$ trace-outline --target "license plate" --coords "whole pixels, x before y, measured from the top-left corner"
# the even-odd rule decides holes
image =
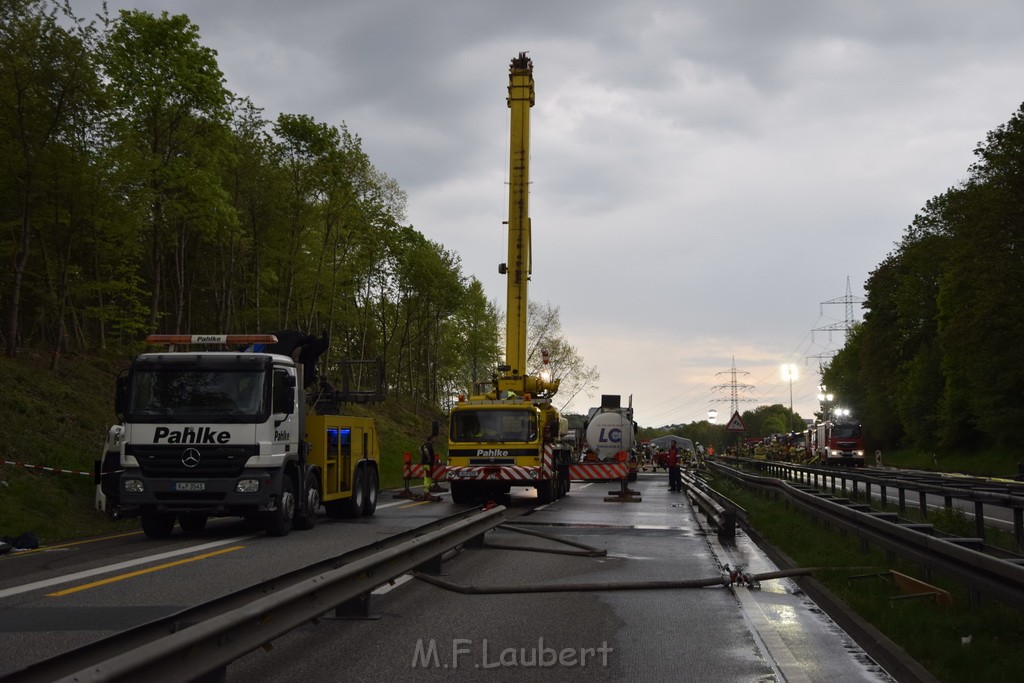
[[[175,491],[182,492],[198,492],[205,491],[205,482],[175,482]]]

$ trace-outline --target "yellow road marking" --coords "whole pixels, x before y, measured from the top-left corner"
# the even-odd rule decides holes
[[[426,500],[428,501],[420,501],[400,506],[400,509],[404,509],[429,503],[434,501]]]
[[[47,597],[59,597],[73,593],[141,575],[191,562],[209,558],[215,556],[244,548],[244,546],[234,546],[205,554],[152,567],[116,576],[48,594]]]

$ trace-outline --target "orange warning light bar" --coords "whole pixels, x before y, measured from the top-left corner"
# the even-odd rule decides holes
[[[167,335],[153,334],[146,337],[146,344],[165,344],[176,345],[199,344],[223,344],[230,345],[253,344],[271,344],[279,342],[275,334],[226,335]]]

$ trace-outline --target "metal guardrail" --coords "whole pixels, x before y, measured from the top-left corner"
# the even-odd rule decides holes
[[[682,475],[682,483],[687,493],[705,516],[706,521],[716,528],[718,537],[724,539],[731,539],[735,537],[737,513],[743,509],[722,496],[716,496],[702,483],[686,475]]]
[[[504,522],[506,507],[500,506],[484,511],[474,510],[453,515],[317,564],[171,616],[129,630],[6,675],[2,680],[33,681],[93,681],[144,680],[148,682],[192,680],[222,669],[231,662],[306,623],[316,620],[331,610],[361,600],[366,603],[370,591],[414,569],[439,563],[442,553],[474,539]]]
[[[754,468],[769,476],[777,476],[817,484],[818,478],[837,480],[851,482],[855,494],[859,483],[863,484],[869,496],[872,486],[878,488],[884,500],[888,490],[896,490],[901,512],[906,508],[906,491],[918,493],[918,504],[923,514],[927,515],[926,496],[931,495],[944,498],[945,507],[952,507],[953,499],[971,503],[973,507],[977,536],[984,536],[984,506],[988,505],[1008,509],[1012,513],[1015,538],[1019,547],[1024,548],[1024,485],[1017,482],[995,482],[978,478],[961,477],[900,470],[895,472],[853,469],[815,467],[784,462],[734,457],[735,461]]]
[[[1002,603],[1024,608],[1024,566],[960,545],[954,541],[929,535],[909,525],[891,521],[893,515],[862,511],[827,498],[820,492],[803,490],[783,480],[745,473],[719,463],[706,463],[713,471],[760,488],[771,488],[779,491],[800,508],[900,557],[917,564],[927,571],[933,571],[963,584],[973,593],[987,596]]]

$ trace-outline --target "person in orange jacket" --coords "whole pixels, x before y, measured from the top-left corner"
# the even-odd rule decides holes
[[[666,462],[669,475],[669,490],[675,492],[681,492],[681,476],[679,456],[679,450],[676,441],[672,440],[669,448]]]

